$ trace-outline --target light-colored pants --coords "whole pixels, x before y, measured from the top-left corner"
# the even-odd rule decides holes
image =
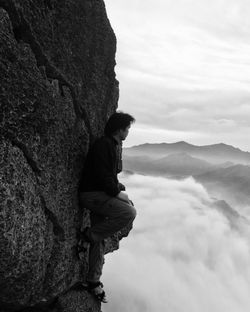
[[[132,223],[136,216],[136,211],[132,204],[110,196],[103,192],[82,192],[80,195],[80,202],[83,207],[90,210],[91,226],[88,232],[86,233],[90,241],[89,260],[89,269],[87,279],[90,282],[99,282],[102,271],[104,260],[104,239],[109,237]]]

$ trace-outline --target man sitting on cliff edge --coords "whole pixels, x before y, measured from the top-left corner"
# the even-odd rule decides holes
[[[122,143],[127,137],[131,125],[135,120],[131,115],[121,112],[115,112],[109,119],[105,127],[104,136],[96,140],[90,149],[86,159],[85,166],[80,184],[80,201],[82,206],[90,210],[91,227],[84,230],[81,234],[81,244],[90,243],[89,254],[89,268],[87,276],[88,290],[98,298],[101,302],[107,302],[100,278],[102,274],[102,270],[104,261],[104,240],[125,227],[131,225],[136,215],[136,211],[133,205],[125,191],[125,187],[118,181],[117,174],[122,171],[121,160],[121,149]]]

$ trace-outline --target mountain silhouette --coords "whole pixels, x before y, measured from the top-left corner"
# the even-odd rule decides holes
[[[136,157],[130,156],[126,156],[123,162],[125,170],[131,170],[140,173],[160,176],[161,175],[188,176],[203,173],[214,168],[214,166],[206,161],[195,158],[191,156],[186,153],[175,153],[159,159],[154,159],[149,157],[137,156]]]
[[[246,204],[250,204],[250,196],[249,198],[250,190],[250,166],[238,164],[230,167],[224,168],[218,168],[215,170],[209,171],[199,175],[194,175],[194,177],[197,181],[201,183],[215,196],[222,196],[228,199],[230,203],[237,204],[235,203]]]
[[[171,144],[166,143],[158,144],[145,144],[124,149],[123,159],[124,165],[124,169],[143,174],[167,177],[170,178],[180,178],[192,176],[207,189],[209,193],[219,199],[225,198],[228,203],[233,205],[237,204],[246,205],[250,205],[250,153],[242,151],[240,149],[224,144],[218,144],[203,146],[195,146],[182,141]]]
[[[170,143],[150,144],[148,143],[127,148],[124,149],[124,159],[128,156],[132,156],[149,157],[153,159],[159,159],[167,156],[171,154],[185,153],[190,156],[204,160],[212,164],[219,164],[227,162],[231,162],[234,164],[241,164],[250,165],[250,153],[246,152],[234,147],[223,143],[210,145],[199,146],[193,145],[183,141],[174,143]]]

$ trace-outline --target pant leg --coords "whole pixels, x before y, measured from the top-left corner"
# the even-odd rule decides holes
[[[100,278],[102,274],[103,264],[104,266],[104,261],[105,245],[104,240],[96,242],[90,243],[89,254],[89,267],[87,277],[87,281],[90,282],[96,282],[100,281]]]
[[[89,250],[89,267],[86,281],[94,283],[100,281],[100,278],[102,274],[103,264],[104,266],[104,262],[105,244],[103,239],[102,241],[96,242],[91,242]],[[105,218],[105,216],[103,216],[90,212],[90,216],[91,226],[93,226],[98,223],[103,221]]]
[[[80,194],[80,199],[83,205],[93,213],[105,217],[103,221],[99,222],[91,227],[89,233],[88,233],[90,240],[94,242],[101,241],[104,239],[109,237],[126,226],[132,223],[136,216],[136,211],[132,204],[125,202],[114,197],[110,197],[103,192],[88,192]]]
[[[87,277],[87,281],[91,282],[95,282],[99,281],[102,274],[102,270],[104,262],[104,254],[105,250],[104,239],[112,235],[127,225],[131,224],[136,216],[136,212],[133,206],[110,196],[102,192],[89,192],[80,194],[80,199],[85,208],[89,209],[91,212],[90,216],[91,220],[91,226],[88,235],[91,240],[89,254],[89,269]]]

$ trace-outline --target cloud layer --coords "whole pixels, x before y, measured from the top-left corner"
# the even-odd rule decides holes
[[[152,135],[152,141],[179,141],[185,139],[194,144],[205,144],[223,142],[250,150],[249,141],[245,133],[249,133],[250,115],[249,107],[250,97],[250,43],[249,30],[250,26],[249,17],[250,11],[248,3],[244,0],[235,1],[231,0],[212,0],[208,3],[204,0],[160,0],[156,2],[152,0],[126,0],[106,0],[107,10],[118,40],[117,63],[117,73],[120,84],[120,109],[133,113],[137,118],[136,130],[128,139],[128,145],[141,143],[151,140],[145,131],[144,137],[137,137],[137,130],[147,127],[154,130],[159,135]]]
[[[123,182],[127,184],[127,190],[136,205],[138,215],[130,236],[122,241],[120,250],[106,257],[103,280],[107,291],[110,303],[103,306],[103,312],[169,311],[174,312],[219,312],[223,311],[232,312],[247,312],[250,308],[250,256],[249,243],[244,228],[240,231],[236,230],[225,216],[211,206],[213,201],[202,186],[190,178],[183,181],[179,181],[136,175],[122,177]]]

